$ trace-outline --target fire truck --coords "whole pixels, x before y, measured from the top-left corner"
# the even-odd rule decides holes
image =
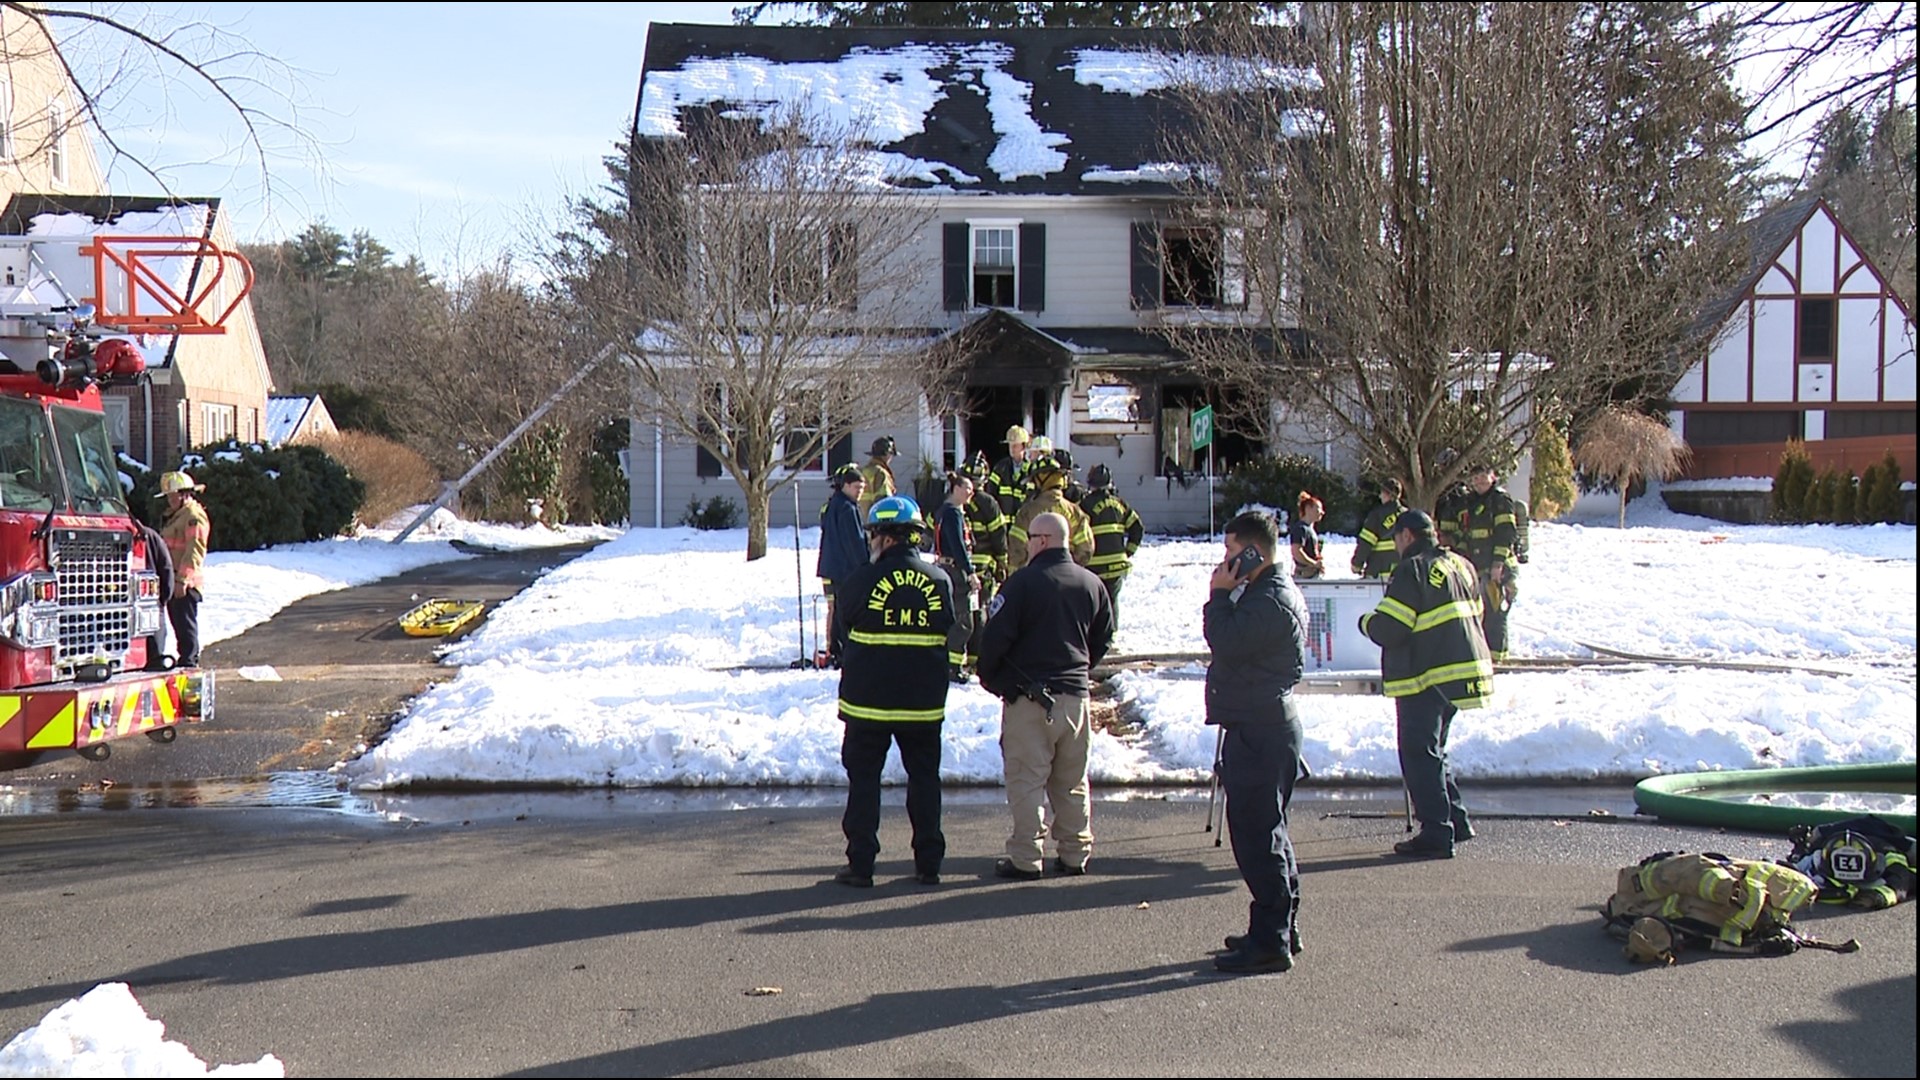
[[[122,235],[0,236],[0,770],[23,768],[46,755],[71,750],[94,762],[107,760],[115,740],[141,735],[160,744],[174,741],[180,725],[212,719],[215,689],[212,671],[149,665],[148,636],[160,631],[167,614],[152,556],[131,512],[103,406],[102,387],[137,385],[148,378],[146,350],[157,335],[220,333],[253,283],[245,258],[199,237]]]

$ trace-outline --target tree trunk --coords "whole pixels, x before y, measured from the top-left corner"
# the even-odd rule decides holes
[[[1619,484],[1620,509],[1619,514],[1619,528],[1624,529],[1627,510],[1628,496],[1630,483],[1624,479],[1620,479]]]
[[[743,491],[746,502],[747,520],[747,561],[751,562],[766,557],[768,550],[768,536],[770,513],[770,496],[763,478],[750,478]]]

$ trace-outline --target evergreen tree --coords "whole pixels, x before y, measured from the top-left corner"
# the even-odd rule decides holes
[[[1570,508],[1579,495],[1574,480],[1574,465],[1567,440],[1558,423],[1545,417],[1539,423],[1534,439],[1532,459],[1533,469],[1529,492],[1530,515],[1532,520],[1541,521],[1551,520]]]
[[[1871,520],[1886,523],[1899,523],[1904,517],[1899,463],[1890,450],[1881,463],[1878,477],[1870,498]]]
[[[888,27],[897,26],[1003,28],[1032,27],[1173,27],[1274,20],[1291,5],[1280,3],[1183,2],[1179,3],[989,3],[910,3],[904,2],[842,3],[773,0],[734,9],[735,22],[752,25],[773,14],[781,24],[838,27]]]

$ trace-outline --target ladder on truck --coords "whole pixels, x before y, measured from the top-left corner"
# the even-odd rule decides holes
[[[202,236],[94,234],[90,235],[0,235],[0,319],[26,319],[37,323],[57,313],[92,305],[94,325],[107,332],[128,335],[221,334],[254,286],[254,271],[245,256]],[[16,331],[1,336],[28,336]]]

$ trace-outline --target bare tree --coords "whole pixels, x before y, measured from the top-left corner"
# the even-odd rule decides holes
[[[1627,504],[1632,487],[1643,479],[1668,479],[1680,473],[1692,455],[1689,448],[1661,422],[1645,415],[1617,407],[1609,407],[1591,421],[1573,451],[1575,463],[1590,475],[1607,478],[1619,491],[1619,526],[1624,529]]]
[[[1174,159],[1194,162],[1200,216],[1244,227],[1249,308],[1232,332],[1176,324],[1167,332],[1205,374],[1227,384],[1268,390],[1317,414],[1368,449],[1373,467],[1407,479],[1411,502],[1427,506],[1477,458],[1500,458],[1527,445],[1534,427],[1526,418],[1548,400],[1580,421],[1613,398],[1651,398],[1665,393],[1694,311],[1740,261],[1728,238],[1746,203],[1737,159],[1739,102],[1700,43],[1699,29],[1677,4],[1312,4],[1296,34],[1255,27],[1197,38],[1193,50],[1216,58],[1182,95],[1193,119]],[[1287,366],[1261,345],[1298,326],[1311,355]]]
[[[712,455],[742,490],[747,512],[749,560],[766,554],[770,499],[853,430],[893,421],[947,397],[958,354],[906,329],[925,323],[923,296],[932,268],[919,256],[934,210],[932,197],[889,185],[885,157],[864,151],[854,133],[826,130],[791,113],[764,122],[710,116],[690,121],[686,135],[635,137],[609,165],[615,199],[578,204],[579,229],[563,237],[555,267],[582,319],[603,339],[632,343],[627,362],[649,419]]]
[[[1843,109],[1870,116],[1914,100],[1916,21],[1912,2],[1872,2],[1770,3],[1710,3],[1703,6],[1732,20],[1739,46],[1728,53],[1731,62],[1760,70],[1764,74],[1750,104],[1749,138],[1760,138],[1780,128]]]

